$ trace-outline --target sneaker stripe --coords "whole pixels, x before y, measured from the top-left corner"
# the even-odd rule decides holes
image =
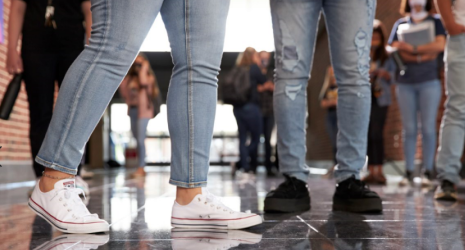
[[[83,223],[66,222],[60,220],[56,218],[45,210],[45,209],[38,204],[31,198],[30,199],[31,201],[43,211],[49,216],[55,220],[61,223],[72,224],[77,224],[79,225],[84,224],[88,224],[103,223],[104,221],[95,222]]]
[[[172,217],[172,219],[183,220],[192,220],[209,221],[225,221],[238,220],[247,219],[255,216],[259,216],[257,215],[253,215],[246,217],[242,218],[230,219],[200,219],[186,218],[182,218]]]
[[[38,211],[32,206],[30,205],[32,204],[28,204],[30,208],[34,210],[35,212],[39,214],[50,223],[54,225],[56,227],[63,230],[67,231],[67,229],[59,226],[57,225],[47,218],[48,217]]]

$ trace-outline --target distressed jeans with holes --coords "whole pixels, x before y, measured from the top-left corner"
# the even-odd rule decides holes
[[[438,178],[442,180],[448,180],[456,184],[460,182],[461,178],[459,174],[462,167],[461,158],[463,153],[465,137],[465,34],[459,34],[461,35],[449,36],[447,40],[447,44],[445,54],[446,72],[446,92],[447,96],[446,107],[443,117],[441,126],[438,152],[437,157],[437,164]]]
[[[338,107],[337,111],[339,131],[337,141],[337,157],[338,165],[335,172],[336,181],[340,182],[352,176],[359,178],[359,170],[364,166],[366,159],[367,134],[371,103],[371,92],[368,73],[370,60],[369,56],[376,0],[271,0],[271,8],[276,50],[276,67],[274,101],[275,115],[278,131],[278,149],[281,171],[306,182],[309,171],[305,161],[306,151],[306,137],[307,97],[306,90],[312,64],[320,12],[324,13],[329,37],[331,58],[338,86]]]
[[[209,156],[217,98],[217,77],[222,56],[226,22],[230,2],[226,0],[140,0],[136,2],[124,0],[92,0],[93,25],[90,43],[68,71],[60,90],[52,121],[36,161],[49,168],[75,175],[86,143],[118,87],[138,53],[141,46],[157,15],[160,11],[167,30],[171,46],[174,67],[167,100],[169,129],[172,142],[172,159],[170,183],[182,187],[190,188],[206,186],[209,163]]]

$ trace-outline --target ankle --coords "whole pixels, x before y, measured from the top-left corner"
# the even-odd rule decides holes
[[[187,188],[177,187],[176,194],[176,202],[180,205],[188,205],[198,194],[202,194],[202,189],[200,188]]]
[[[39,185],[39,187],[40,191],[44,192],[48,192],[54,189],[54,185],[59,181],[65,179],[69,179],[74,178],[74,175],[72,175],[58,171],[54,170],[50,170],[46,169],[43,173],[43,175],[40,180]]]

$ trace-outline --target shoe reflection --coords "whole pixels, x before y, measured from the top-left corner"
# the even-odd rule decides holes
[[[245,244],[250,245],[257,244],[262,240],[262,235],[239,230],[229,230],[207,229],[188,229],[174,228],[171,230],[172,246],[172,250],[182,250],[186,249],[195,250],[199,249],[204,250],[215,249],[228,249],[239,246],[241,244]]]
[[[109,234],[63,234],[57,237],[56,237],[49,241],[48,241],[33,250],[51,250],[78,249],[83,250],[92,249],[96,249],[106,244],[109,240]]]

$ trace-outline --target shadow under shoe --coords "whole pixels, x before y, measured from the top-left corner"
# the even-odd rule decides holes
[[[361,213],[378,213],[382,212],[382,201],[376,192],[370,190],[363,181],[361,181],[352,176],[337,185],[335,193],[333,197],[333,211],[343,211]]]
[[[296,178],[288,175],[284,174],[286,180],[282,183],[276,189],[269,192],[266,196],[264,203],[264,212],[284,212],[288,213],[290,212],[305,211],[310,209],[310,205],[311,201],[310,196],[308,189],[307,183]]]

